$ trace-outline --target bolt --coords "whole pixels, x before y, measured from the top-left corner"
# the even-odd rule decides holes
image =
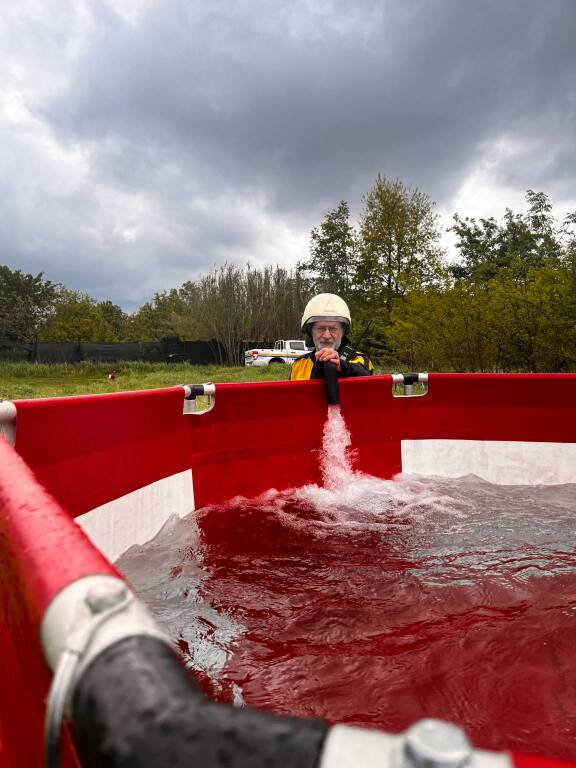
[[[421,768],[460,768],[469,761],[473,753],[472,748],[463,730],[452,724],[444,721],[432,719],[426,719],[416,723],[408,729],[405,735],[404,753],[409,765]]]
[[[107,582],[91,587],[85,597],[85,602],[92,613],[97,614],[101,613],[117,605],[126,599],[128,593],[125,585],[120,582]]]

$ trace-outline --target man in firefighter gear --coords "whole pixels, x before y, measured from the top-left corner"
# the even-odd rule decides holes
[[[309,300],[302,317],[302,332],[311,336],[315,347],[314,351],[296,360],[292,366],[290,380],[302,380],[324,378],[324,364],[334,364],[340,377],[352,377],[373,375],[373,365],[366,355],[355,350],[347,337],[351,327],[350,313],[347,304],[336,294],[322,293]]]

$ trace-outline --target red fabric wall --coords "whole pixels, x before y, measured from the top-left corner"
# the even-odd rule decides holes
[[[280,489],[320,480],[318,456],[326,412],[322,381],[217,385],[216,407],[207,414],[183,416],[183,391],[180,387],[142,392],[17,402],[17,450],[60,503],[74,516],[171,474],[193,467],[196,506],[222,501],[237,495],[254,496],[271,487]],[[401,470],[400,440],[426,438],[576,442],[576,375],[430,374],[428,394],[423,397],[393,398],[390,375],[341,381],[341,405],[357,454],[356,469],[387,478]]]
[[[375,377],[344,382],[341,391],[342,409],[352,436],[352,443],[358,452],[357,468],[375,476],[390,477],[401,469],[399,442],[404,439],[458,439],[553,442],[576,442],[576,374],[516,375],[473,374],[429,374],[429,392],[423,397],[393,398],[388,377]]]
[[[183,390],[179,386],[174,388],[105,395],[17,401],[16,449],[52,494],[74,516],[159,479],[189,467],[186,424],[182,417]]]
[[[4,440],[0,438],[0,746],[0,764],[4,768],[34,767],[43,765],[42,736],[45,708],[44,704],[51,674],[44,661],[39,641],[40,623],[45,610],[52,599],[67,584],[89,574],[118,574],[58,504],[36,482],[31,471]],[[67,748],[66,759],[68,765],[76,764]]]
[[[70,518],[152,482],[192,467],[197,507],[239,495],[254,496],[271,487],[279,489],[319,481],[319,456],[326,410],[322,381],[218,385],[214,410],[199,416],[183,416],[183,390],[178,387],[145,392],[18,402],[16,449],[51,495],[40,488],[22,460],[0,439],[0,687],[0,765],[5,766],[41,766],[43,703],[50,677],[39,647],[39,626],[44,610],[57,591],[75,579],[94,573],[116,573],[110,564],[95,550]],[[426,397],[394,398],[389,375],[341,382],[342,409],[357,453],[357,469],[387,478],[401,470],[401,439],[434,438],[576,442],[576,375],[513,376],[432,374]]]

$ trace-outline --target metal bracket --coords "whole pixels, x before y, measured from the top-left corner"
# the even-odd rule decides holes
[[[123,580],[113,576],[102,575],[85,577],[65,587],[51,602],[43,617],[41,629],[41,638],[45,657],[54,672],[47,702],[44,737],[46,762],[47,768],[60,768],[61,734],[64,714],[70,714],[70,704],[75,685],[90,662],[106,649],[123,638],[136,635],[149,635],[157,637],[172,647],[169,638],[163,633],[145,607],[136,599]]]
[[[189,414],[204,413],[212,409],[215,404],[215,400],[216,386],[212,383],[204,383],[206,384],[183,385],[184,393],[184,405],[183,414]],[[208,408],[200,412],[196,412],[196,398],[200,396],[208,396]]]
[[[404,396],[408,397],[413,396],[421,396],[427,393],[428,389],[428,373],[409,372],[404,374],[398,373],[392,374],[393,384],[393,394],[396,396]],[[424,392],[415,395],[413,391],[413,385],[419,383],[424,384]],[[394,392],[397,386],[402,386],[403,390],[402,395],[398,395]]]
[[[16,406],[13,402],[6,400],[0,400],[0,435],[4,437],[11,445],[15,445],[16,427]]]

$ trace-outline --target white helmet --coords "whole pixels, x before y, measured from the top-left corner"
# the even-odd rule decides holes
[[[312,298],[307,304],[302,317],[301,325],[303,333],[310,333],[312,324],[318,321],[337,321],[345,325],[344,333],[349,333],[351,326],[351,320],[349,308],[342,298],[334,294],[326,293],[322,293]]]

